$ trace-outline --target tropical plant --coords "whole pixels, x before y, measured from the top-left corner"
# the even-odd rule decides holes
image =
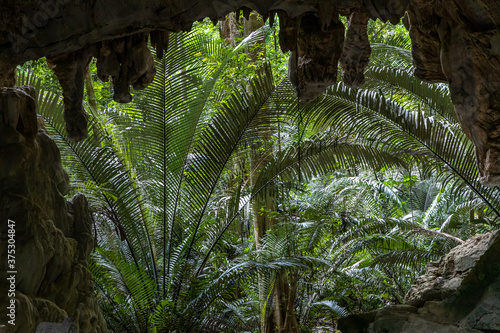
[[[19,79],[38,87],[40,111],[49,132],[58,145],[71,177],[72,190],[87,194],[93,213],[98,244],[90,262],[102,311],[112,332],[188,332],[273,331],[304,332],[318,325],[333,327],[335,319],[348,313],[368,310],[383,304],[401,302],[410,283],[430,259],[434,259],[470,235],[496,227],[500,196],[497,188],[487,188],[478,184],[471,143],[459,129],[446,86],[425,84],[413,77],[408,65],[408,50],[392,45],[374,44],[374,53],[379,53],[366,72],[367,83],[356,91],[338,83],[313,102],[299,102],[289,81],[273,74],[273,65],[266,62],[251,70],[234,69],[249,59],[240,56],[246,45],[271,34],[267,28],[259,29],[233,48],[224,45],[214,29],[200,23],[189,33],[171,34],[168,52],[156,62],[157,74],[152,86],[134,95],[134,103],[121,107],[108,103],[104,113],[87,104],[91,116],[91,130],[88,140],[71,143],[65,135],[60,95],[25,72]],[[260,236],[252,236],[250,219],[258,213],[274,221]],[[229,76],[245,72],[246,79]],[[408,40],[395,37],[380,42]]]
[[[287,225],[286,239],[293,244],[299,239],[312,245],[311,257],[328,260],[332,268],[329,275],[318,274],[315,281],[320,281],[321,290],[337,290],[332,294],[314,294],[320,298],[306,303],[329,302],[344,306],[349,312],[368,310],[388,302],[401,303],[412,281],[429,261],[437,258],[476,233],[491,230],[498,219],[499,191],[479,185],[472,144],[460,130],[446,86],[426,84],[412,76],[410,68],[390,68],[373,63],[366,73],[367,81],[362,89],[354,90],[347,88],[340,83],[332,87],[315,102],[300,103],[290,96],[288,86],[281,89],[279,103],[282,116],[276,119],[288,127],[284,134],[279,133],[272,159],[259,167],[263,170],[253,190],[269,187],[266,196],[281,198],[280,186],[295,188],[295,193],[301,193],[302,181],[310,181],[309,175],[344,170],[352,177],[340,177],[336,188],[323,189],[326,197],[335,197],[324,211],[317,204],[322,202],[314,192],[304,200],[305,207],[288,210],[292,220]],[[297,299],[291,312],[306,308],[300,305],[306,297],[295,293],[307,279],[292,270],[285,273]],[[410,64],[408,50],[389,45],[373,45],[377,51],[393,54],[388,59],[398,59],[396,65]],[[265,292],[259,295],[261,303],[269,304],[273,300],[270,296],[282,282],[278,273],[273,270],[266,280]],[[322,155],[328,162],[316,160],[312,151],[334,147],[328,143],[337,142],[333,150],[337,159],[343,153],[344,158],[337,160],[331,156]],[[302,229],[311,232],[295,236],[293,224],[302,219],[310,219]],[[280,198],[276,211],[269,211],[279,220],[286,210],[278,208],[284,203]],[[306,248],[293,246],[292,257],[300,256]],[[345,297],[355,297],[359,306],[351,306]],[[280,235],[280,225],[270,232]],[[277,325],[276,330],[295,330]],[[291,300],[285,296],[286,301],[274,301],[283,305]],[[301,320],[307,321],[306,316],[297,315]],[[355,293],[340,294],[346,289]],[[280,293],[290,296],[282,288]],[[371,176],[358,177],[368,172]],[[259,258],[260,250],[254,255]]]
[[[224,295],[230,295],[234,276],[217,280],[218,272],[205,260],[218,242],[227,221],[217,221],[219,225],[213,225],[206,212],[217,184],[228,161],[238,146],[239,141],[251,122],[258,122],[256,110],[272,89],[271,76],[256,77],[250,84],[253,89],[252,104],[245,90],[235,93],[228,99],[217,79],[225,66],[244,45],[264,32],[256,32],[235,49],[229,49],[216,39],[195,31],[190,33],[173,35],[170,41],[170,50],[161,61],[157,61],[157,75],[153,84],[142,94],[136,94],[136,102],[125,108],[109,109],[103,114],[92,114],[92,133],[87,140],[80,142],[69,142],[64,134],[60,98],[57,94],[42,91],[39,83],[40,111],[50,132],[60,147],[70,169],[74,190],[86,193],[91,200],[98,237],[98,247],[93,256],[91,268],[100,290],[101,305],[110,329],[117,332],[144,332],[154,330],[167,330],[196,331],[208,326],[215,328],[217,312],[213,313],[224,301]],[[216,54],[224,62],[215,70],[204,61],[203,53]],[[206,108],[206,104],[222,105],[216,109]]]

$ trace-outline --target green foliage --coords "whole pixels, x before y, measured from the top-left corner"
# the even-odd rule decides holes
[[[36,72],[40,80],[40,84],[42,88],[48,91],[61,92],[61,89],[57,78],[52,70],[48,66],[44,57],[39,59],[28,61],[22,65],[18,66],[18,73],[26,73]]]
[[[286,75],[286,60],[276,46],[277,28],[262,28],[231,49],[218,36],[218,30],[205,22],[195,26],[191,33],[171,34],[168,52],[156,62],[157,74],[149,88],[135,94],[133,103],[122,107],[112,102],[109,85],[93,80],[99,112],[85,105],[91,116],[89,139],[79,142],[68,141],[64,128],[60,92],[46,66],[37,61],[22,68],[19,80],[37,87],[41,116],[59,148],[71,178],[72,193],[83,192],[90,201],[99,245],[88,263],[95,280],[100,306],[112,332],[222,332],[257,331],[273,311],[273,292],[283,283],[296,289],[291,303],[302,331],[309,332],[314,327],[334,328],[334,320],[349,313],[371,310],[387,304],[401,303],[413,279],[423,272],[424,266],[472,235],[498,228],[499,189],[479,185],[472,144],[460,130],[446,86],[426,84],[412,76],[408,36],[400,24],[383,35],[386,24],[371,22],[368,30],[374,42],[372,61],[365,74],[367,79],[363,88],[354,90],[337,83],[315,101],[299,102]],[[266,232],[258,249],[252,227],[252,208],[259,200],[273,203],[256,212],[275,222]],[[252,64],[246,51],[258,40],[266,40],[266,48]],[[30,72],[37,69],[42,79],[36,79]]]

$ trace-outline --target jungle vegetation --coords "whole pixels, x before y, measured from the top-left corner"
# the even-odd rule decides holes
[[[402,302],[414,278],[421,274],[429,261],[435,260],[471,236],[498,228],[500,199],[499,189],[480,186],[471,143],[460,129],[446,85],[424,83],[413,76],[409,38],[404,26],[371,22],[369,32],[373,50],[364,86],[353,91],[339,82],[312,102],[299,102],[287,77],[287,54],[282,54],[277,46],[277,27],[264,26],[246,35],[243,31],[229,43],[220,37],[219,26],[204,22],[194,25],[192,32],[171,34],[169,50],[161,59],[156,58],[157,76],[146,90],[134,93],[133,103],[120,106],[112,101],[112,88],[96,78],[94,63],[90,68],[85,107],[91,116],[89,138],[80,142],[68,141],[64,128],[61,93],[57,82],[40,60],[20,67],[19,81],[37,86],[41,117],[60,150],[71,181],[72,191],[86,194],[93,214],[96,246],[89,263],[102,311],[112,332],[335,332],[335,320],[343,316]]]

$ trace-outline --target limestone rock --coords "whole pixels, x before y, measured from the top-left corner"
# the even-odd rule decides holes
[[[15,83],[15,73],[16,65],[11,63],[7,61],[0,61],[0,87],[14,87]]]
[[[348,26],[345,40],[340,60],[342,68],[342,77],[344,84],[352,88],[357,88],[364,83],[364,70],[368,64],[371,52],[370,42],[367,33],[368,15],[356,12],[350,15],[348,22]]]
[[[408,10],[408,23],[412,40],[413,55],[416,76],[432,82],[449,82],[451,97],[463,129],[474,144],[481,182],[485,185],[490,186],[500,185],[500,145],[498,138],[500,131],[500,37],[498,30],[500,23],[500,5],[495,0],[481,1],[443,0],[437,7],[435,1],[427,0],[417,0],[412,2]]]
[[[292,45],[292,50],[289,63],[289,74],[290,80],[295,87],[296,93],[302,100],[307,101],[312,100],[325,91],[327,87],[335,83],[337,79],[337,73],[338,63],[342,50],[344,39],[344,26],[335,16],[328,26],[324,28],[316,16],[306,14],[298,19],[296,45]]]
[[[424,275],[420,276],[415,282],[415,284],[409,291],[405,298],[405,303],[415,306],[421,306],[428,301],[440,301],[451,296],[463,285],[471,286],[473,284],[477,284],[486,279],[488,274],[492,274],[489,270],[500,272],[499,268],[484,262],[485,260],[490,259],[491,251],[500,251],[500,233],[487,233],[489,234],[480,235],[473,237],[462,245],[453,249],[446,255],[436,262],[429,264]]]
[[[405,298],[406,305],[388,306],[377,311],[359,315],[353,315],[343,318],[339,322],[339,327],[343,333],[366,332],[370,333],[387,332],[395,333],[440,332],[446,333],[495,332],[500,330],[500,265],[497,258],[500,251],[500,231],[475,236],[456,248],[436,262],[429,264],[426,269],[426,273],[417,279]]]
[[[137,90],[141,90],[148,86],[153,80],[156,72],[153,58],[147,46],[149,34],[136,34],[109,41],[93,44],[74,52],[66,53],[47,58],[48,65],[54,71],[63,89],[64,105],[64,118],[66,122],[66,130],[70,139],[75,140],[81,140],[88,136],[87,124],[88,116],[82,107],[85,77],[91,57],[97,57],[97,65],[98,75],[101,80],[106,82],[110,76],[114,87],[114,100],[121,103],[127,103],[131,101],[130,84]],[[167,35],[162,34],[158,31],[153,31],[153,43],[161,54],[167,46],[168,42]]]
[[[15,267],[7,267],[7,260],[0,261],[0,280],[5,281],[13,275],[12,292],[15,297],[8,296],[6,288],[12,288],[1,282],[0,300],[0,324],[5,324],[9,333],[34,332],[40,322],[59,323],[69,316],[74,317],[76,326],[82,332],[106,332],[106,325],[99,311],[92,278],[87,268],[87,261],[94,244],[92,233],[92,222],[86,198],[78,194],[68,201],[63,197],[69,190],[68,176],[62,168],[59,150],[43,128],[39,128],[36,113],[36,95],[30,86],[0,89],[0,258],[7,258],[8,230],[15,229]],[[15,300],[15,326],[4,322],[11,299]]]
[[[66,130],[70,139],[78,140],[88,137],[87,122],[88,117],[82,106],[84,91],[84,86],[85,74],[92,56],[92,48],[85,48],[78,51],[59,55],[54,57],[47,57],[47,62],[49,66],[55,73],[60,83],[63,90],[64,104],[64,117],[66,124]]]
[[[3,103],[1,110],[2,120],[4,126],[7,126],[26,137],[32,137],[36,135],[38,131],[36,113],[36,97],[34,89],[28,86],[22,86],[24,87],[2,88],[0,91],[0,98]]]
[[[102,81],[108,81],[108,77],[111,76],[114,87],[114,100],[121,103],[131,102],[131,98],[129,86],[133,85],[134,89],[139,90],[143,89],[149,85],[154,79],[155,71],[154,60],[147,46],[148,38],[148,34],[138,34],[130,36],[117,39],[110,42],[102,42],[100,46],[99,51],[96,55],[98,59],[97,63],[98,75]],[[157,48],[160,55],[165,51],[162,49],[167,47],[162,44],[168,44],[168,34],[163,35],[156,31],[153,34],[153,43]]]

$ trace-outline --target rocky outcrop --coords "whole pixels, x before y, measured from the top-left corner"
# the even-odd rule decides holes
[[[280,15],[280,25],[285,27],[284,33],[280,33],[280,40],[284,40],[289,42],[281,43],[283,51],[291,51],[289,63],[289,77],[291,82],[294,86],[297,94],[301,99],[306,101],[314,99],[328,87],[336,82],[338,63],[344,42],[344,26],[339,20],[338,14],[327,23],[323,25],[316,15],[306,14],[295,19],[287,18],[284,14]]]
[[[37,121],[36,106],[36,94],[32,87],[0,88],[0,263],[0,324],[7,325],[7,332],[35,332],[39,323],[44,322],[58,323],[69,317],[73,317],[80,332],[106,332],[106,325],[99,311],[92,278],[87,268],[87,261],[94,244],[92,232],[92,222],[86,198],[78,194],[68,201],[63,196],[69,192],[69,179],[62,167],[60,153],[54,142],[48,135],[41,122]]]
[[[369,16],[363,13],[355,12],[349,17],[346,35],[346,41],[343,48],[340,61],[342,68],[342,77],[344,84],[352,88],[357,88],[364,83],[364,70],[368,64],[371,53],[371,48],[369,39],[367,33],[367,27]]]
[[[500,22],[500,4],[494,0],[477,1],[449,0],[440,1],[437,7],[435,1],[427,0],[414,0],[408,10],[407,21],[413,46],[413,54],[416,76],[432,82],[446,82],[450,84],[451,97],[463,129],[474,144],[479,171],[481,176],[480,180],[484,185],[493,186],[500,184],[500,36],[499,28]]]
[[[375,333],[383,332],[402,333],[441,332],[445,333],[500,332],[500,264],[497,257],[500,252],[500,231],[473,237],[439,260],[428,265],[425,274],[417,279],[405,298],[405,305],[388,306],[377,311],[345,317],[339,321],[339,329],[345,333],[356,333],[360,332]]]

